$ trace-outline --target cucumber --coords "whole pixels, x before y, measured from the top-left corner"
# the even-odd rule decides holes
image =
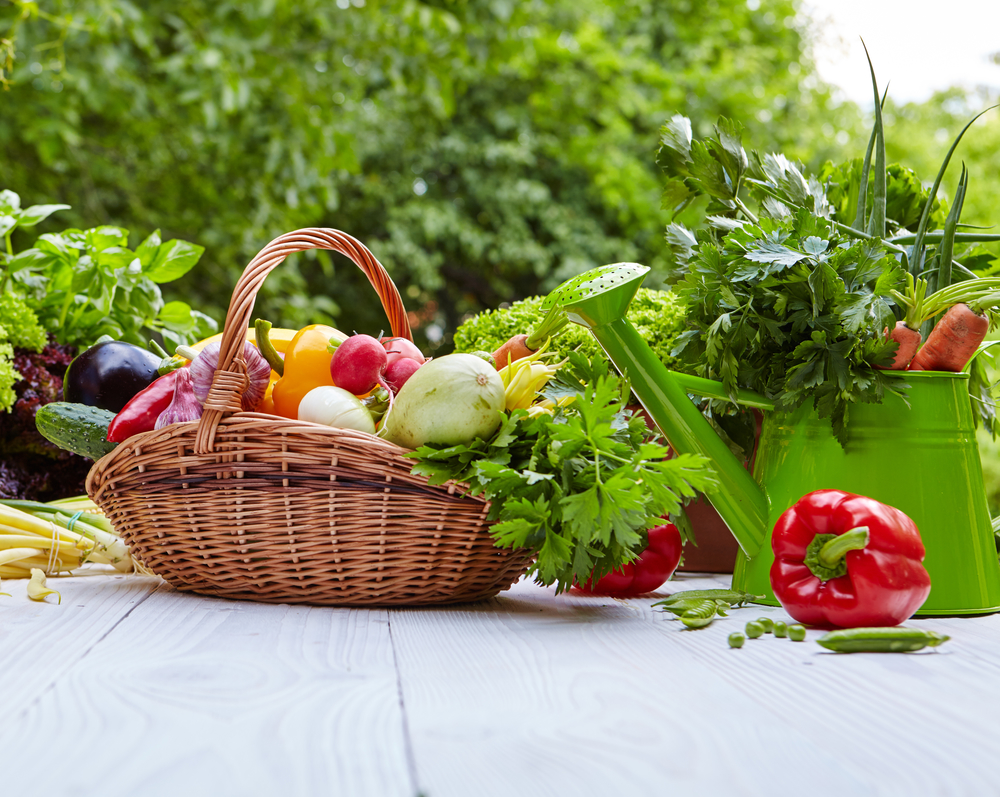
[[[113,450],[118,445],[107,440],[108,425],[115,416],[114,412],[83,404],[66,402],[54,402],[42,406],[37,410],[35,419],[37,431],[44,437],[59,447],[77,454],[96,460]]]

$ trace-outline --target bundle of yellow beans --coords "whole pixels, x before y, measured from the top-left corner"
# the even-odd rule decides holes
[[[505,387],[506,410],[529,409],[544,386],[567,360],[556,363],[544,363],[543,358],[551,337],[543,346],[529,356],[512,362],[497,371]]]
[[[46,503],[14,500],[0,500],[0,578],[30,578],[33,568],[51,575],[71,572],[87,562],[109,565],[119,572],[132,572],[134,565],[124,541],[115,534],[109,522],[92,502],[84,497]]]

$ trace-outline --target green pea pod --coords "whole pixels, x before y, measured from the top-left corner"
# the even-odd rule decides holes
[[[686,614],[680,617],[683,624],[690,629],[698,629],[706,627],[711,624],[714,619],[714,614],[706,617],[696,615]]]
[[[749,601],[764,597],[739,590],[723,589],[706,589],[704,590],[690,590],[674,593],[662,601],[652,604],[656,606],[670,606],[682,601],[689,600],[704,599],[725,601],[729,606],[739,606]]]
[[[687,628],[694,629],[705,627],[711,623],[715,617],[718,609],[716,602],[712,600],[704,599],[698,604],[689,609],[680,615],[680,619]]]
[[[903,627],[886,627],[884,628],[861,628],[843,629],[830,632],[817,640],[820,645],[832,651],[845,653],[858,652],[907,652],[919,650],[925,647],[938,647],[951,637],[935,632]]]
[[[715,603],[703,598],[701,599],[687,599],[668,605],[662,607],[664,611],[670,612],[678,616],[682,615],[692,610],[696,610],[700,609],[708,603],[714,604]]]

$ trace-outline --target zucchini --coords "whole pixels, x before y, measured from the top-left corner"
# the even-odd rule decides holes
[[[35,419],[37,431],[49,441],[66,450],[96,460],[113,450],[118,445],[107,440],[108,426],[115,416],[114,412],[82,404],[66,402],[54,402],[42,406],[37,410]]]

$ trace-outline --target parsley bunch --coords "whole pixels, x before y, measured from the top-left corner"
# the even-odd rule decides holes
[[[585,384],[577,382],[577,400],[548,414],[516,410],[505,416],[502,426],[492,438],[452,447],[423,446],[408,456],[418,459],[412,472],[426,476],[433,485],[453,479],[468,483],[470,493],[491,500],[490,518],[499,521],[490,528],[498,547],[531,549],[537,557],[530,571],[542,585],[556,584],[559,592],[592,577],[596,579],[634,559],[647,543],[646,530],[662,523],[661,515],[678,519],[682,502],[715,485],[714,475],[705,458],[689,455],[668,459],[670,452],[665,443],[652,438],[643,420],[624,411],[620,400],[628,385],[614,376],[603,375]],[[567,380],[562,380],[560,395],[565,396]],[[588,367],[574,354],[576,366]]]
[[[733,396],[739,387],[748,387],[774,399],[779,409],[792,410],[811,398],[820,416],[831,418],[835,435],[844,443],[850,404],[881,401],[886,390],[898,392],[902,386],[874,366],[889,364],[897,345],[879,333],[896,322],[890,292],[905,283],[905,271],[879,241],[847,238],[836,233],[830,222],[803,209],[789,216],[738,224],[720,242],[703,241],[674,290],[687,302],[690,330],[683,334],[678,347],[699,364],[702,375],[721,379]]]

